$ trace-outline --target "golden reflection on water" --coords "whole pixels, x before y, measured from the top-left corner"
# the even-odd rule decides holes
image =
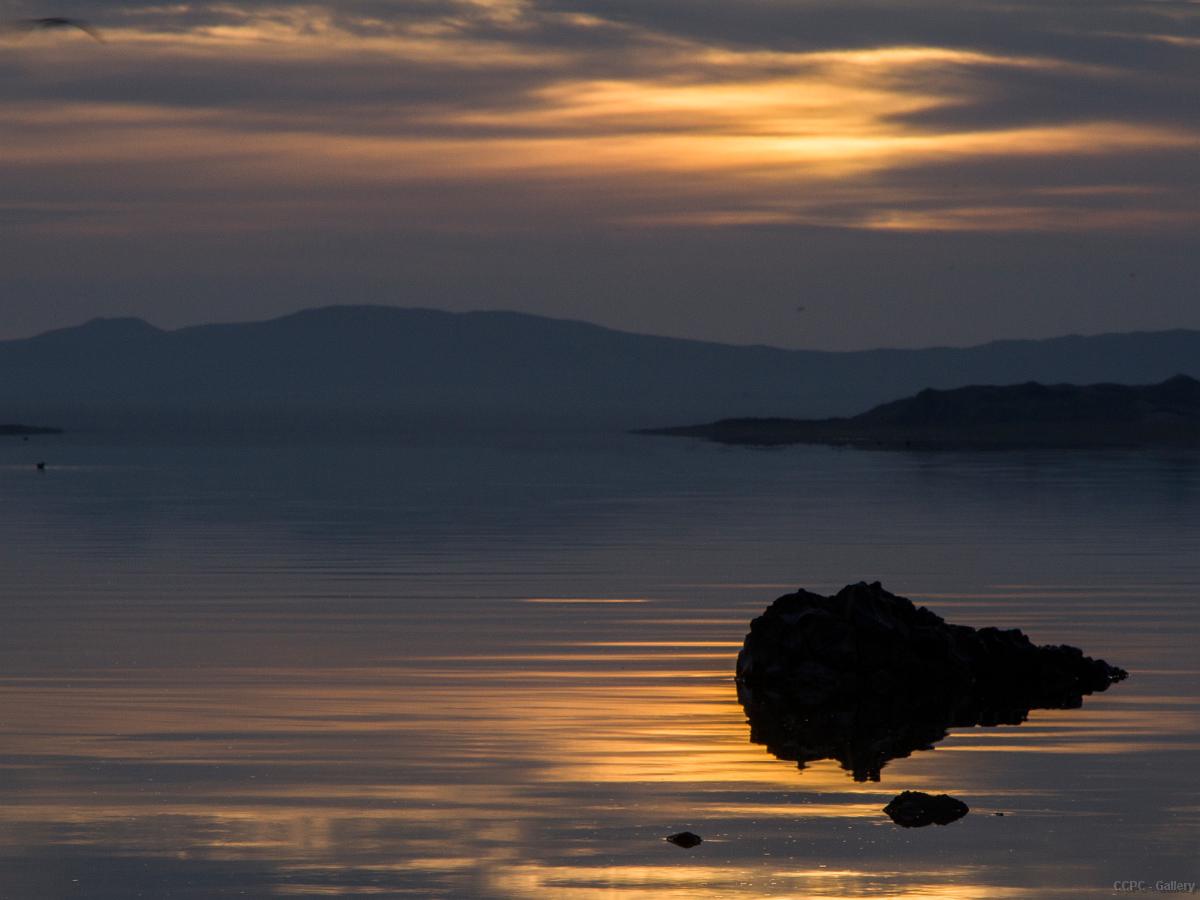
[[[888,764],[880,784],[858,784],[830,759],[799,768],[752,743],[730,676],[745,619],[698,617],[679,630],[680,640],[633,639],[653,622],[671,622],[651,600],[640,619],[600,602],[595,612],[631,639],[583,639],[579,632],[554,638],[538,629],[537,612],[526,613],[525,644],[517,650],[411,654],[354,665],[353,647],[330,647],[327,661],[230,667],[219,664],[221,634],[194,635],[213,644],[210,665],[80,670],[57,676],[10,677],[0,681],[3,797],[0,807],[0,854],[14,855],[36,845],[184,861],[252,861],[270,868],[268,895],[428,894],[431,883],[455,895],[587,898],[770,896],[1006,897],[1050,895],[1060,890],[1050,875],[1036,890],[997,883],[994,869],[952,864],[945,848],[960,840],[1018,846],[1032,823],[1110,816],[1086,759],[1102,757],[1107,768],[1147,753],[1195,749],[1200,717],[1195,699],[1119,687],[1076,710],[1034,712],[1026,725],[956,731],[934,748]],[[880,809],[901,788],[968,797],[974,814],[957,824],[916,836],[893,827]],[[682,827],[701,830],[707,840],[696,851],[681,851],[661,839]],[[1051,767],[1056,756],[1069,760],[1033,785],[1026,758]],[[1061,781],[1078,765],[1090,773],[1074,787]],[[1173,815],[1194,821],[1194,808],[1182,801]],[[327,629],[330,617],[315,617],[310,628]]]
[[[744,891],[747,885],[763,875],[756,869],[690,867],[686,871],[687,883],[680,885],[680,870],[651,867],[630,867],[617,870],[567,867],[546,868],[526,866],[511,870],[497,885],[509,896],[532,897],[593,898],[599,896],[615,896],[636,900],[658,897],[717,898]],[[894,897],[940,897],[970,900],[981,898],[1021,896],[1024,892],[992,886],[973,886],[966,880],[975,874],[968,869],[950,870],[943,875],[946,880],[900,885],[906,873],[868,873],[860,870],[814,869],[805,870],[783,869],[766,873],[765,886],[772,896],[783,896],[772,889],[786,886],[787,896],[825,898],[829,900],[862,897],[865,893],[876,893],[863,880],[876,877],[896,886],[879,895]]]

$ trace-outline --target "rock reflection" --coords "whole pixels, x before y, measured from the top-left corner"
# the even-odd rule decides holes
[[[781,597],[753,622],[737,664],[737,694],[750,723],[750,742],[763,745],[777,758],[804,765],[829,758],[836,761],[858,781],[878,781],[887,762],[930,749],[953,728],[1022,724],[1032,709],[1069,709],[1081,707],[1083,695],[1105,690],[1128,673],[1067,646],[1036,647],[1020,631],[950,625],[926,609],[873,584],[858,583],[829,598],[803,591]]]

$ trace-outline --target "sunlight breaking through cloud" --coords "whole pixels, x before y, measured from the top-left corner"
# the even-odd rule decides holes
[[[358,189],[402,191],[404,184],[454,182],[485,192],[510,184],[530,186],[530,209],[511,212],[543,220],[706,225],[790,223],[895,229],[1136,229],[1185,226],[1195,220],[1186,207],[1162,209],[1151,190],[1120,193],[1121,180],[1144,152],[1185,158],[1200,148],[1200,130],[1190,121],[1144,121],[1141,109],[1078,112],[1065,101],[1058,115],[1025,122],[1019,110],[970,122],[938,121],[940,113],[999,102],[1012,84],[1052,88],[1057,78],[1090,80],[1096,92],[1133,85],[1157,96],[1145,73],[1088,59],[978,47],[904,43],[796,49],[764,32],[764,47],[713,40],[605,17],[603,9],[557,10],[523,0],[353,5],[240,4],[152,6],[114,11],[104,23],[112,48],[83,48],[63,38],[12,45],[8,64],[22,75],[4,90],[0,108],[12,130],[4,148],[9,178],[51,195],[68,172],[88,171],[94,192],[172,199],[157,208],[164,219],[228,227],[210,216],[180,216],[209,205],[197,192],[173,190],[182,170],[199,189],[223,185],[222,200],[245,227],[273,228],[284,196],[332,223],[354,221],[373,204]],[[1068,197],[1049,193],[1046,179],[947,192],[944,175],[966,161],[1120,157],[1109,181],[1076,186]],[[487,229],[490,213],[464,194],[438,207],[439,227]],[[155,215],[136,204],[90,204],[116,231],[154,227]],[[539,189],[549,183],[565,201],[549,209]],[[898,184],[891,174],[922,168],[925,178]],[[1163,40],[1159,30],[1137,39]],[[67,178],[75,194],[82,179]]]

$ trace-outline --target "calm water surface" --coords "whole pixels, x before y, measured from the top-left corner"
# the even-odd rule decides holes
[[[810,448],[759,452],[665,439],[607,437],[243,446],[96,443],[75,437],[0,443],[0,897],[420,896],[585,898],[1110,896],[1114,881],[1198,881],[1200,848],[1200,455],[1113,453],[897,454]],[[933,750],[890,762],[878,783],[858,783],[831,760],[799,769],[752,743],[730,674],[749,620],[777,596],[801,586],[826,592],[865,578],[922,602],[954,622],[1023,627],[1038,642],[1071,642],[1130,670],[1132,679],[1070,711],[1035,711],[1023,726],[955,730]],[[880,809],[904,788],[953,793],[973,810],[949,827],[901,830]],[[688,852],[661,839],[686,828],[706,839]]]

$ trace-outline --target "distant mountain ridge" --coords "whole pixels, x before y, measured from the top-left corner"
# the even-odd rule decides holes
[[[455,312],[383,306],[340,306],[307,310],[268,321],[160,329],[138,319],[102,319],[20,340],[0,342],[0,420],[52,422],[69,430],[143,427],[337,429],[455,426],[486,428],[528,424],[629,428],[739,416],[841,417],[928,388],[1035,381],[1050,383],[1156,383],[1178,373],[1200,376],[1200,331],[1174,331],[999,342],[968,348],[834,352],[731,345],[628,333],[586,323],[511,312]]]
[[[892,447],[964,448],[977,447],[1088,447],[1175,444],[1200,445],[1200,381],[1182,374],[1153,385],[1045,385],[1034,382],[1003,386],[969,386],[947,390],[926,389],[911,397],[886,403],[853,417],[822,419],[746,418],[726,419],[703,425],[645,429],[641,433],[704,438],[726,444],[773,445],[807,443]]]

